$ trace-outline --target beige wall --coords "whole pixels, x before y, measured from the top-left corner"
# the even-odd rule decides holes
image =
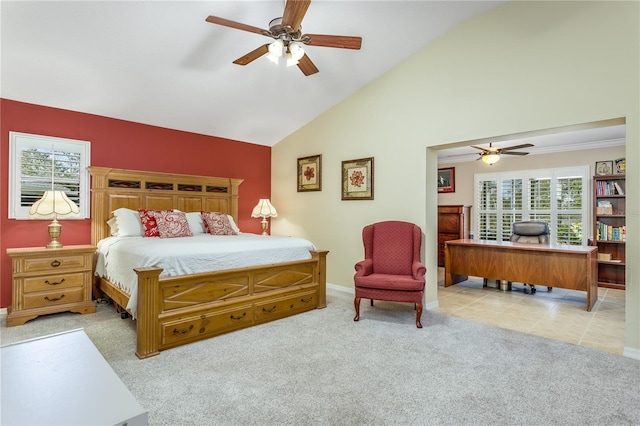
[[[425,262],[428,268],[425,301],[427,307],[437,305],[436,228],[437,196],[435,179],[437,175],[437,156],[434,148],[471,140],[615,118],[626,117],[628,258],[640,259],[640,127],[639,118],[640,8],[638,2],[518,2],[509,3],[466,22],[276,145],[272,153],[272,198],[281,215],[271,223],[274,233],[309,237],[318,247],[331,251],[328,258],[328,282],[352,288],[353,264],[362,258],[361,230],[364,225],[378,220],[395,219],[411,221],[421,226],[425,234]],[[375,201],[340,201],[340,161],[375,156]],[[627,269],[627,306],[625,354],[640,359],[640,263],[630,262]],[[315,154],[323,154],[323,188],[322,192],[296,193],[296,158]]]

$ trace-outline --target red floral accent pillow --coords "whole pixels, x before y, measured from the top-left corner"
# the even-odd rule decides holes
[[[149,213],[155,218],[160,238],[172,238],[177,237],[192,236],[185,213],[184,212],[168,211],[153,211]]]
[[[206,232],[213,235],[237,235],[237,232],[233,228],[229,220],[227,215],[223,213],[211,212],[207,212],[201,211],[201,215],[204,223]]]
[[[151,213],[154,211],[141,209],[138,211],[140,218],[144,231],[144,237],[159,237],[160,235],[155,217]]]

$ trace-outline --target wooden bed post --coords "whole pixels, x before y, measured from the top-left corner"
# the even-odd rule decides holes
[[[318,261],[317,269],[318,267],[318,275],[317,279],[318,285],[318,309],[326,307],[326,257],[329,252],[325,250],[323,251],[311,251],[312,257]]]
[[[136,356],[141,359],[151,357],[159,354],[159,349],[160,333],[158,319],[161,309],[161,295],[159,289],[159,276],[164,269],[158,268],[149,267],[147,268],[133,268],[138,276],[138,294],[136,318],[137,328],[137,333]]]
[[[103,207],[107,205],[107,196],[106,192],[108,187],[108,182],[107,175],[110,169],[104,168],[96,168],[89,167],[92,181],[91,188],[91,244],[96,245],[102,239],[109,235],[107,229],[108,211]]]

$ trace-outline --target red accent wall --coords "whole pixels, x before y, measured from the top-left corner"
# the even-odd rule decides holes
[[[47,221],[8,220],[8,177],[9,131],[91,141],[91,165],[96,166],[200,175],[241,178],[238,226],[245,232],[261,232],[259,220],[250,218],[251,210],[260,198],[270,198],[271,166],[271,147],[153,126],[89,114],[30,104],[0,98],[0,237],[0,307],[4,308],[11,304],[11,261],[6,252],[6,248],[44,246],[48,243]],[[90,244],[90,220],[62,220],[63,228],[60,240],[64,245]]]

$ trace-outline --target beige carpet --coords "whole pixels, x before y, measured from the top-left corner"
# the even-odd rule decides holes
[[[70,329],[83,328],[145,409],[153,425],[478,425],[640,425],[640,362],[614,354],[480,324],[427,311],[423,315],[423,330],[415,328],[413,306],[378,302],[373,308],[362,302],[361,322],[354,324],[352,299],[348,294],[329,291],[327,308],[163,352],[159,356],[141,361],[134,356],[134,323],[130,320],[121,320],[112,306],[100,306],[94,315],[58,314],[40,318],[23,326],[0,329],[3,344]],[[108,396],[95,396],[105,398],[105,410],[109,410]]]

